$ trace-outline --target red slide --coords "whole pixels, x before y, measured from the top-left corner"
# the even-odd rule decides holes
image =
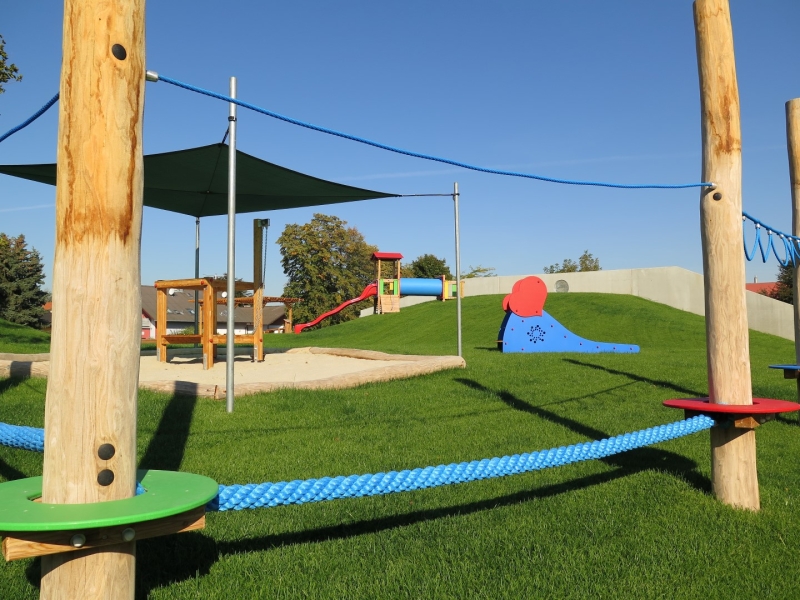
[[[345,308],[377,294],[377,282],[373,282],[367,285],[359,296],[343,303],[337,307],[321,315],[310,322],[302,324],[298,324],[294,326],[294,333],[299,334],[306,328],[314,326],[326,318],[331,316],[339,312]]]

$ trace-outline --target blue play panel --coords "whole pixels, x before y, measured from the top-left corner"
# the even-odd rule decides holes
[[[599,353],[639,353],[639,345],[602,342],[597,342],[585,339],[571,332],[545,311],[540,316],[522,317],[508,310],[501,326],[498,339],[499,350],[506,353],[563,352]]]

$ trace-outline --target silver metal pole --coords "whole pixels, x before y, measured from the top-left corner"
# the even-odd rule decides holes
[[[454,205],[455,237],[456,263],[455,261],[456,275],[457,323],[457,342],[458,356],[462,357],[462,317],[461,294],[461,267],[460,244],[459,204],[459,198],[458,183],[455,181],[453,196]]]
[[[236,125],[237,105],[231,102],[229,116],[229,170],[228,193],[228,239],[227,262],[227,311],[226,350],[226,409],[228,413],[232,413],[234,409],[234,392],[235,316],[234,312],[235,304],[235,228],[236,206]],[[236,98],[236,77],[230,77],[230,98]]]
[[[200,245],[200,218],[196,216],[196,239],[195,262],[195,279],[199,279],[199,267]],[[199,332],[199,292],[195,289],[194,296],[194,332],[196,336]],[[199,345],[195,344],[195,348]]]

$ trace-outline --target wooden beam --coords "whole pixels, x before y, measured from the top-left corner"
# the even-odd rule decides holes
[[[122,543],[128,530],[133,531],[133,540],[138,540],[201,529],[205,527],[205,506],[181,514],[136,524],[90,529],[78,531],[14,533],[4,537],[2,544],[2,552],[6,561],[10,561],[39,556],[68,552],[86,551]],[[83,535],[84,541],[80,547],[75,547],[72,542],[75,535]]]
[[[102,2],[95,0],[65,0],[60,88],[56,205],[56,235],[53,274],[53,319],[50,368],[46,400],[43,481],[43,502],[58,504],[100,502],[128,498],[135,494],[137,449],[136,440],[137,391],[141,332],[140,259],[143,177],[142,132],[145,77],[145,0]],[[130,599],[134,598],[135,542],[124,542],[98,549],[42,557],[41,598]]]
[[[263,269],[263,228],[261,219],[254,219],[253,226],[253,247],[254,255],[253,262],[254,268],[253,277],[254,293],[252,301],[253,305],[253,316],[254,358],[260,362],[264,360],[263,343],[263,279],[262,275]]]
[[[800,236],[800,98],[791,100],[786,103],[786,116],[787,144],[789,163],[792,206],[793,236]],[[796,358],[796,364],[800,364],[800,283],[799,268],[795,265],[793,288],[794,304],[793,308]],[[800,401],[800,378],[797,378],[797,372],[793,372],[797,382],[798,403]]]
[[[694,10],[701,99],[702,147],[702,180],[715,183],[715,188],[702,188],[700,207],[703,256],[709,393],[710,401],[733,405],[752,405],[748,330],[745,294],[745,270],[742,250],[741,189],[741,137],[738,87],[735,67],[733,39],[728,0],[696,0]],[[754,430],[714,427],[711,431],[712,461],[712,485],[715,495],[727,504],[752,510],[760,509]]]

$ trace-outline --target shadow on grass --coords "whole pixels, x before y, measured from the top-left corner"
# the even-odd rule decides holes
[[[697,490],[707,494],[711,494],[711,481],[696,471],[697,464],[693,461],[675,453],[655,448],[645,447],[601,459],[601,462],[633,472],[645,470],[657,470],[671,474],[686,481]],[[598,440],[611,437],[608,433],[595,429],[584,424],[531,404],[502,389],[495,394],[511,408],[537,416],[552,423],[563,426],[587,438]],[[468,387],[488,393],[495,393],[476,381],[468,379],[456,379],[456,381]],[[565,401],[577,400],[581,398],[571,398]]]
[[[652,379],[639,375],[598,365],[569,358],[565,358],[564,362],[570,363],[578,366],[587,367],[603,371],[611,374],[624,376],[638,382],[647,383],[659,387],[671,389],[677,392],[695,397],[700,397],[707,396],[706,392],[699,391],[675,385],[669,381]]]
[[[22,378],[15,377],[11,377],[0,381],[0,394],[10,390],[18,386],[23,382]]]
[[[154,589],[208,574],[219,558],[228,555],[249,552],[261,552],[287,546],[350,538],[453,516],[461,516],[537,499],[552,497],[607,483],[646,470],[658,470],[681,478],[700,491],[710,493],[711,485],[709,480],[696,472],[695,462],[673,452],[652,448],[642,448],[602,460],[616,469],[556,484],[465,504],[383,517],[304,531],[251,538],[237,541],[219,542],[200,532],[196,532],[143,541],[139,544],[139,567],[137,585],[137,598],[145,598]],[[597,439],[609,437],[607,433],[533,405],[505,391],[498,394],[506,404],[517,410],[523,411],[566,427],[586,437]],[[472,380],[456,379],[463,385],[490,393],[489,389]]]
[[[0,459],[0,475],[7,481],[11,481],[25,478],[28,476],[23,473],[7,463],[4,460]]]
[[[193,414],[197,401],[197,397],[178,395],[172,396],[163,412],[159,423],[139,463],[139,469],[155,469],[175,471],[179,470],[185,451],[189,436]]]
[[[528,491],[524,491],[456,506],[414,512],[297,532],[272,535],[230,542],[219,542],[202,533],[194,532],[141,541],[137,549],[137,598],[145,599],[153,589],[208,574],[219,558],[229,555],[247,552],[261,552],[288,546],[351,538],[454,516],[460,516],[517,504],[521,502],[546,498],[610,482],[632,473],[623,469],[618,469]]]

